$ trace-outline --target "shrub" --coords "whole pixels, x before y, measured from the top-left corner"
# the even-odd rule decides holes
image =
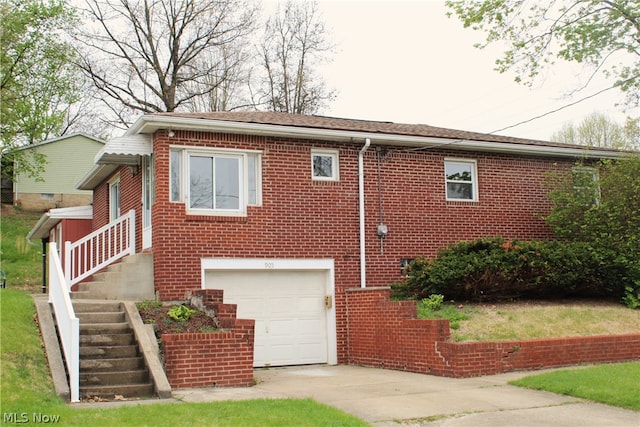
[[[600,270],[601,277],[605,277],[612,295],[622,298],[627,305],[633,305],[633,293],[640,290],[640,155],[623,156],[616,161],[604,160],[597,164],[586,165],[579,163],[570,172],[553,174],[548,177],[549,197],[554,204],[550,214],[545,218],[558,237],[571,242],[583,242],[589,246],[594,261]]]
[[[556,298],[577,296],[584,297],[599,297],[610,296],[613,292],[606,279],[606,271],[595,258],[595,254],[587,244],[576,242],[504,240],[501,236],[457,243],[439,252],[437,257],[429,260],[420,258],[411,263],[406,270],[408,278],[402,282],[392,285],[395,297],[423,299],[433,294],[441,294],[448,299],[477,301],[504,300],[519,298]]]

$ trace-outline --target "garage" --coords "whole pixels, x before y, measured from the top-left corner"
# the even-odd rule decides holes
[[[335,335],[335,311],[333,305],[334,290],[333,279],[333,260],[239,259],[206,259],[202,261],[203,288],[224,290],[224,303],[237,304],[237,318],[255,319],[254,367],[281,366],[325,363],[336,364]]]

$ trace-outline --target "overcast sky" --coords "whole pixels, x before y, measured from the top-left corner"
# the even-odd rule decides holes
[[[339,117],[423,124],[489,133],[551,111],[598,91],[611,83],[603,80],[594,84],[584,91],[570,98],[564,97],[580,80],[581,65],[557,67],[531,89],[513,82],[513,74],[501,74],[493,70],[495,60],[501,52],[499,47],[482,50],[474,48],[473,44],[484,40],[484,34],[463,28],[457,17],[447,18],[444,2],[435,0],[393,1],[337,1],[319,0],[322,16],[338,49],[332,63],[323,68],[322,72],[330,86],[338,90],[338,98],[320,114]],[[495,133],[537,139],[547,139],[567,121],[580,122],[588,113],[598,110],[623,124],[625,114],[614,104],[622,99],[618,91],[612,90],[596,97],[540,119]]]

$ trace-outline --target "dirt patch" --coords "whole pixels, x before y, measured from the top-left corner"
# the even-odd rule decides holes
[[[190,307],[189,308],[197,312],[193,314],[185,321],[181,321],[171,318],[168,313],[176,305],[167,306],[156,303],[144,303],[138,306],[139,313],[144,323],[153,325],[157,337],[161,337],[164,334],[187,333],[194,333],[215,332],[220,330],[220,324],[217,318],[211,317],[203,312]]]

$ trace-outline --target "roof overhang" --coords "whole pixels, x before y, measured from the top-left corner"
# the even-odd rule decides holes
[[[152,136],[144,134],[138,134],[130,135],[126,134],[123,136],[114,138],[108,141],[105,145],[96,155],[94,159],[94,165],[77,184],[76,188],[82,190],[92,190],[105,179],[121,166],[135,166],[140,165],[140,156],[147,156],[152,154]]]
[[[49,237],[49,232],[63,219],[93,219],[93,206],[79,206],[77,207],[73,207],[52,209],[44,213],[27,235],[27,240],[32,242],[32,239],[44,239]]]
[[[108,177],[116,170],[118,169],[120,165],[114,164],[96,164],[89,170],[81,180],[77,183],[76,188],[80,190],[92,190],[103,181]]]
[[[248,122],[196,118],[146,115],[139,118],[125,134],[130,136],[144,134],[151,135],[155,132],[162,129],[200,131],[242,134],[263,135],[267,136],[361,143],[368,138],[375,145],[391,145],[416,148],[416,150],[444,147],[459,150],[489,152],[508,154],[571,158],[591,158],[614,159],[622,156],[624,152],[589,147],[548,145],[528,144],[439,137],[427,137],[374,132],[342,130]]]
[[[150,135],[140,134],[125,134],[125,135],[111,139],[105,145],[95,156],[95,164],[138,165],[140,156],[149,156],[152,152],[152,141]]]

